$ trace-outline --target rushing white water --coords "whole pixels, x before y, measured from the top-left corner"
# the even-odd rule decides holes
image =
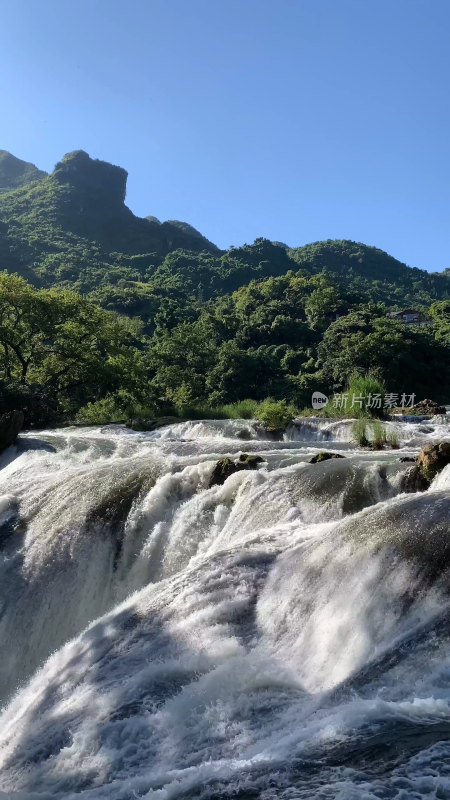
[[[402,477],[410,465],[398,460],[426,443],[450,438],[447,422],[389,423],[401,446],[400,451],[361,452],[351,444],[351,423],[311,418],[295,422],[281,442],[265,441],[246,420],[181,423],[148,434],[130,432],[118,426],[25,434],[0,459],[0,700],[0,797],[27,800],[218,798],[320,798],[450,798],[450,662],[449,658],[450,468],[445,468],[425,494],[402,494]],[[237,457],[243,450],[263,456],[258,470],[234,473],[222,486],[208,487],[213,467],[220,456]],[[323,445],[346,458],[307,463]]]

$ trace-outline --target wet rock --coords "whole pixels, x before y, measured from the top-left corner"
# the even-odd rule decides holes
[[[282,441],[285,430],[284,428],[282,429],[264,426],[263,424],[258,423],[253,426],[258,436],[266,440],[275,441]]]
[[[13,444],[22,428],[24,421],[24,416],[22,411],[13,410],[4,414],[0,415],[0,453],[8,447]]]
[[[309,520],[312,522],[328,520],[355,513],[366,507],[388,498],[399,491],[396,477],[405,470],[399,463],[358,463],[349,457],[328,459],[314,464],[306,464],[289,478],[291,495],[296,505],[302,509],[307,502]]]
[[[245,469],[248,468],[255,469],[259,463],[261,463],[265,460],[260,456],[256,455],[252,455],[245,453],[241,453],[237,463],[246,465]]]
[[[122,552],[126,521],[133,505],[139,496],[149,489],[153,482],[151,475],[144,471],[130,476],[119,486],[115,486],[98,504],[91,508],[86,517],[85,526],[86,530],[98,529],[105,535],[110,537],[114,542],[114,552],[113,565],[115,570]]]
[[[342,459],[346,457],[336,453],[332,453],[324,451],[321,451],[311,458],[309,462],[310,464],[314,464],[319,463],[332,459]]]
[[[428,415],[432,416],[437,415],[441,415],[446,413],[445,407],[438,405],[435,401],[428,399],[424,399],[415,405],[413,408],[414,413],[418,415]]]
[[[446,465],[450,463],[450,442],[444,442],[428,445],[421,450],[417,462],[417,467],[430,484],[433,479]]]
[[[237,432],[236,437],[241,440],[251,440],[252,438],[250,431],[247,429],[242,429]]]
[[[407,493],[421,492],[426,491],[429,487],[430,483],[421,471],[419,467],[416,465],[407,469],[401,479],[401,491]],[[408,459],[399,459],[402,460],[410,460]]]
[[[244,470],[253,470],[257,469],[258,464],[263,462],[263,459],[259,456],[242,453],[237,461],[234,461],[228,457],[224,457],[217,462],[212,473],[209,484],[209,488],[218,485],[222,485],[227,479],[229,477],[237,472]]]
[[[179,418],[172,416],[153,418],[143,418],[139,417],[129,420],[126,425],[129,428],[135,431],[153,431],[166,425],[172,425],[183,421]]]
[[[404,463],[416,463],[417,459],[416,457],[409,456],[406,456],[399,458],[399,462]]]

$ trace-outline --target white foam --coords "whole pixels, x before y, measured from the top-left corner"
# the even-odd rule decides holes
[[[423,496],[398,496],[402,467],[389,452],[375,457],[351,451],[348,461],[309,465],[314,437],[303,448],[298,442],[237,441],[241,421],[177,424],[154,434],[135,434],[119,428],[75,429],[24,436],[33,449],[20,453],[0,471],[0,524],[5,523],[6,537],[0,556],[1,687],[8,704],[0,719],[0,790],[15,798],[54,800],[197,797],[201,788],[213,800],[223,790],[235,795],[241,786],[267,799],[295,785],[289,773],[302,760],[325,765],[307,779],[310,792],[326,790],[330,797],[369,797],[380,788],[368,774],[363,785],[350,768],[339,775],[326,767],[328,750],[348,746],[354,750],[384,729],[389,743],[398,724],[436,730],[450,718],[450,672],[446,629],[440,638],[431,629],[447,604],[441,583],[424,584],[409,561],[388,560],[392,525],[406,543],[409,536],[432,535],[431,509],[446,509],[450,474],[447,467]],[[245,448],[265,455],[260,470],[236,472],[221,486],[207,487],[216,459],[225,454],[235,457]],[[404,768],[409,792],[446,791],[436,774],[428,789],[415,773],[429,760],[428,744]],[[345,444],[350,425],[335,421],[314,431],[328,432]],[[413,425],[394,423],[405,442]],[[446,754],[434,750],[435,768]],[[121,501],[129,503],[121,517]],[[137,490],[126,499],[129,485]]]

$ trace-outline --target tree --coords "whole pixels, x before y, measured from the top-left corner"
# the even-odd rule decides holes
[[[333,323],[326,331],[318,349],[318,360],[329,389],[343,389],[354,372],[363,375],[370,373],[383,381],[388,392],[414,394],[418,397],[431,394],[437,399],[442,400],[448,397],[449,388],[450,349],[434,338],[433,331],[427,327],[407,325],[386,317],[372,317],[368,311],[355,311]]]
[[[126,383],[137,385],[144,375],[139,352],[135,345],[140,332],[140,324],[107,312],[71,291],[51,289],[37,289],[31,286],[21,277],[3,272],[0,276],[0,378],[6,384],[18,384],[25,389],[38,387],[56,400],[62,409],[69,410],[89,400],[94,400]]]

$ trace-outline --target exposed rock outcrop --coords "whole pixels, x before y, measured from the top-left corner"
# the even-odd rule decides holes
[[[264,459],[259,456],[242,453],[237,461],[234,461],[228,457],[220,459],[216,464],[211,475],[209,486],[210,488],[216,485],[222,485],[227,479],[229,477],[237,472],[244,470],[253,470],[257,469],[258,464],[263,462]]]
[[[89,195],[92,198],[102,199],[108,206],[115,201],[119,207],[124,203],[126,191],[127,173],[125,169],[97,159],[92,159],[85,151],[80,150],[65,154],[63,159],[56,164],[52,177],[57,183],[68,184],[82,192],[85,197]]]
[[[112,252],[131,254],[155,253],[162,256],[178,248],[197,251],[206,250],[217,253],[217,248],[196,232],[195,237],[189,229],[167,223],[136,217],[125,204],[127,177],[127,170],[99,159],[92,159],[85,151],[78,150],[65,155],[45,182],[53,198],[53,210],[58,223],[64,229],[93,240]]]
[[[318,463],[332,459],[342,459],[346,457],[342,455],[337,453],[333,453],[324,451],[321,451],[311,458],[309,462],[310,464],[314,464]]]
[[[430,484],[416,464],[407,469],[403,475],[401,481],[401,491],[407,493],[422,492],[427,490]]]
[[[430,482],[446,465],[450,463],[450,442],[443,442],[428,445],[422,449],[417,461],[417,465],[424,477]]]
[[[450,463],[450,442],[442,442],[425,446],[420,453],[417,459],[406,457],[399,460],[404,462],[415,461],[415,465],[408,468],[402,478],[401,487],[403,492],[411,492],[426,491],[429,487],[435,476],[446,466]]]
[[[444,406],[439,406],[435,401],[428,399],[424,399],[415,405],[413,408],[414,413],[419,416],[424,415],[428,415],[432,416],[445,414],[446,410]]]
[[[268,427],[259,422],[254,425],[254,429],[257,435],[264,439],[272,441],[282,441],[285,428],[281,429],[272,427]]]

